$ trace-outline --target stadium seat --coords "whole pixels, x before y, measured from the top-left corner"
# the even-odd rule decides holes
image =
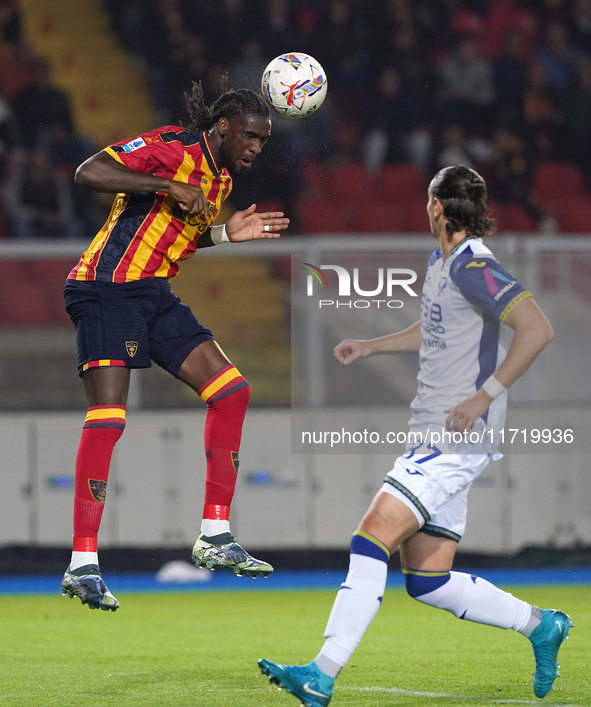
[[[357,230],[362,232],[375,233],[392,233],[404,231],[403,207],[395,204],[389,203],[384,200],[374,200],[364,203],[357,216]]]
[[[506,205],[505,214],[505,230],[510,231],[530,233],[534,232],[538,230],[537,224],[527,212],[517,203],[510,202]]]
[[[428,233],[430,231],[429,218],[426,211],[426,202],[424,199],[423,202],[415,201],[408,203],[404,209],[404,221],[403,219],[404,230],[415,232],[424,232]]]
[[[424,200],[426,204],[426,195],[427,181],[424,174],[416,167],[410,164],[405,164],[401,165],[387,165],[382,168],[376,177],[378,185],[378,191],[382,196],[390,201],[398,203],[405,203],[410,199]]]
[[[306,162],[302,168],[302,174],[306,186],[315,197],[325,196],[328,184],[328,176],[326,167],[322,164],[317,162]]]
[[[366,200],[371,197],[373,190],[373,183],[372,176],[363,164],[359,163],[348,163],[333,168],[329,175],[329,194],[331,199],[349,203],[353,202],[357,206],[361,206],[361,201]]]
[[[44,289],[35,283],[21,281],[23,282],[13,284],[9,291],[4,289],[0,297],[0,322],[5,325],[12,326],[33,326],[46,325],[50,319]]]
[[[494,219],[496,226],[496,232],[500,233],[506,230],[508,230],[506,224],[507,221],[506,216],[506,208],[504,203],[488,201],[487,203],[491,217]]]
[[[535,172],[532,185],[538,204],[544,211],[557,215],[562,209],[565,198],[576,195],[584,195],[586,191],[584,175],[578,167],[569,163],[549,160],[540,163]]]
[[[299,221],[303,231],[310,233],[332,233],[337,232],[344,233],[354,231],[355,221],[355,209],[334,201],[326,199],[301,199],[298,204]]]
[[[561,230],[566,233],[591,233],[591,197],[586,195],[579,195],[565,198],[563,202],[563,209],[560,218],[560,222]]]

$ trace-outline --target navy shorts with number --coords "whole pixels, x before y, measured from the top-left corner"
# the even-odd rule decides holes
[[[213,339],[211,331],[200,324],[189,307],[174,294],[168,280],[164,278],[148,278],[126,283],[68,280],[65,286],[64,297],[67,311],[76,327],[79,376],[94,367],[123,366],[134,368],[149,368],[152,361],[176,376],[184,360],[195,347],[207,340]]]

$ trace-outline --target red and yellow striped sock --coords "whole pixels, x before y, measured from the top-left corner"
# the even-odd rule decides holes
[[[118,405],[90,406],[85,420],[76,460],[74,511],[74,535],[73,550],[77,552],[97,552],[97,537],[105,502],[109,469],[114,446],[122,434],[125,427],[125,406]]]
[[[250,395],[250,386],[233,365],[229,364],[218,371],[199,391],[199,395],[208,404],[204,436],[207,467],[202,531],[206,536],[229,531],[229,513],[237,478],[239,461],[238,456],[244,418]]]

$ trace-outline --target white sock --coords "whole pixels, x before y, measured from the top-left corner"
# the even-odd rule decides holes
[[[206,536],[210,537],[224,533],[230,533],[230,527],[229,520],[207,519],[203,519],[201,523],[201,533]]]
[[[529,635],[535,626],[530,627],[532,620],[532,606],[495,586],[482,578],[472,575],[452,571],[448,582],[431,592],[414,597],[419,601],[435,607],[449,611],[459,618],[479,623],[517,631]]]
[[[69,568],[70,570],[74,570],[80,567],[91,564],[98,565],[98,552],[91,552],[73,551]]]
[[[336,597],[324,634],[326,641],[319,655],[324,657],[341,668],[345,666],[380,607],[387,579],[387,563],[365,555],[351,554],[349,572]],[[326,667],[331,665],[320,660]],[[327,671],[319,666],[323,673]]]

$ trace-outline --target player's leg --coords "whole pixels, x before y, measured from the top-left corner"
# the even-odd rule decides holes
[[[270,681],[282,687],[302,701],[306,707],[326,707],[329,703],[333,692],[334,680],[349,660],[380,607],[386,583],[389,556],[399,545],[402,540],[415,532],[419,524],[413,512],[401,500],[382,490],[377,494],[352,538],[349,570],[345,581],[339,589],[324,634],[325,642],[320,652],[312,662],[303,666],[282,665],[266,659],[259,660],[260,670],[268,676]]]
[[[569,617],[562,612],[543,610],[517,598],[476,575],[451,570],[459,538],[453,539],[444,535],[452,535],[465,524],[467,490],[451,500],[430,523],[432,528],[437,528],[438,535],[427,532],[419,532],[403,541],[400,549],[402,566],[408,594],[420,602],[452,612],[458,618],[505,629],[511,629],[529,638],[533,646],[536,663],[534,678],[534,692],[539,697],[544,697],[550,689],[557,674],[557,657],[559,648],[571,625]]]
[[[267,577],[273,571],[273,567],[267,563],[252,557],[236,542],[230,531],[230,510],[238,474],[239,456],[243,422],[250,396],[250,386],[214,340],[205,340],[190,352],[180,367],[177,376],[196,391],[207,404],[207,410],[204,434],[204,443],[206,459],[206,476],[204,506],[200,534],[192,553],[193,562],[198,566],[214,569],[218,567],[230,568],[238,575]]]
[[[104,585],[98,564],[97,538],[106,499],[108,476],[113,450],[125,427],[126,406],[130,375],[129,367],[148,367],[150,363],[146,324],[138,309],[144,301],[150,302],[150,284],[139,283],[67,282],[64,292],[66,308],[76,327],[79,370],[86,392],[89,406],[86,414],[75,464],[74,531],[72,558],[62,584],[62,591],[70,596],[77,596],[92,608],[116,610],[119,604]]]
[[[107,588],[102,579],[99,567],[97,540],[106,498],[108,477],[113,450],[125,427],[125,417],[130,371],[124,367],[108,367],[89,370],[84,374],[83,379],[89,405],[82,432],[75,464],[75,485],[73,527],[73,549],[70,564],[62,582],[62,592],[72,597],[77,596],[91,608],[117,610],[119,603]]]

